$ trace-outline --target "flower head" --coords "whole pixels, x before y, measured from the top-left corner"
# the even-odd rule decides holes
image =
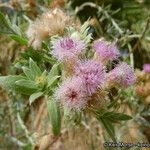
[[[102,86],[103,83],[105,79],[105,71],[103,67],[100,63],[97,62],[92,60],[87,60],[89,61],[79,62],[75,68],[75,74],[81,78],[84,85],[86,89],[87,94],[90,96],[94,93],[95,93],[97,89],[101,86]]]
[[[58,59],[60,61],[66,60],[70,60],[78,57],[78,56],[82,51],[83,50],[85,49],[85,45],[83,41],[73,38],[69,37],[64,37],[66,38],[62,38],[55,41],[53,43],[52,50],[53,48],[52,53],[52,55]]]
[[[135,82],[136,78],[133,70],[129,65],[125,63],[120,63],[122,64],[117,65],[113,70],[108,73],[107,79],[109,84],[116,84],[123,87],[126,87],[131,85]]]
[[[78,111],[82,109],[86,106],[88,99],[85,92],[84,92],[82,83],[80,79],[81,78],[75,77],[71,78],[69,78],[64,81],[56,91],[54,96],[56,100],[60,101],[62,104],[70,109],[76,110]]]
[[[46,12],[32,23],[29,26],[28,31],[27,29],[27,34],[30,40],[30,42],[35,49],[39,48],[41,45],[42,41],[49,37],[50,37],[54,35],[63,35],[65,27],[70,25],[74,25],[72,19],[68,16],[62,11],[59,9],[54,9],[54,10]]]
[[[111,61],[118,58],[120,54],[118,50],[116,45],[114,44],[116,43],[111,43],[104,40],[105,39],[101,39],[99,40],[94,42],[94,43],[93,47],[97,55],[100,59],[102,62],[108,62],[110,59]]]
[[[150,73],[150,64],[144,64],[143,68],[144,72]]]

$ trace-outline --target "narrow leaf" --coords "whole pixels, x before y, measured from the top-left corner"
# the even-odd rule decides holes
[[[26,39],[21,37],[18,35],[11,35],[10,37],[17,42],[22,45],[27,45],[28,43]]]
[[[7,89],[11,88],[14,89],[15,87],[14,86],[16,81],[23,79],[25,79],[25,77],[24,76],[16,75],[10,75],[8,76],[1,76],[0,79],[0,86]]]
[[[18,35],[22,34],[20,32],[20,28],[14,24],[11,23],[9,17],[8,16],[4,16],[4,14],[0,12],[0,33],[7,34],[17,34],[15,35],[20,34]]]
[[[113,121],[121,121],[128,120],[132,119],[132,117],[128,115],[122,113],[108,112],[107,112],[101,117],[106,118],[107,118]]]
[[[36,89],[37,88],[34,82],[29,80],[18,80],[20,81],[16,81],[15,84],[18,85],[25,87],[30,88]]]
[[[58,63],[56,64],[54,64],[49,73],[47,77],[49,81],[50,80],[51,80],[52,77],[60,75],[59,74],[58,68],[60,64]]]
[[[53,133],[56,137],[57,136],[60,134],[61,126],[61,119],[60,110],[57,104],[54,100],[49,100],[47,101],[48,113],[52,126]]]
[[[34,93],[29,97],[29,101],[30,105],[38,98],[43,95],[43,92],[36,92],[38,93]]]
[[[116,142],[116,140],[114,128],[112,124],[109,120],[105,119],[103,119],[101,118],[100,120],[107,132],[113,141]]]
[[[29,68],[25,67],[22,67],[24,73],[27,77],[27,78],[31,80],[35,80],[35,78],[32,72]]]
[[[49,88],[52,84],[53,85],[54,82],[59,78],[61,77],[59,76],[55,76],[50,79],[49,77],[48,82],[48,86]]]
[[[0,12],[0,26],[7,28],[9,31],[10,29],[12,33],[12,30],[10,28],[10,24],[9,23],[3,14],[3,13]]]
[[[26,95],[30,95],[37,91],[38,89],[34,82],[29,80],[20,80],[15,82],[15,87],[17,91],[21,93]]]
[[[36,63],[30,58],[29,63],[30,69],[31,69],[34,76],[34,77],[41,76],[42,73],[40,69]]]

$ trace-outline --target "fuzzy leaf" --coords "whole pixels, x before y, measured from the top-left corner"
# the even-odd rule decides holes
[[[60,75],[59,74],[58,68],[60,64],[59,63],[55,63],[57,64],[54,64],[49,73],[47,77],[48,79],[48,83],[49,81],[49,79],[50,81],[52,77]]]
[[[31,80],[35,80],[35,78],[32,72],[29,68],[25,67],[22,67],[24,73],[27,77],[27,78]]]
[[[60,64],[58,63],[56,64],[54,64],[49,73],[47,77],[48,87],[52,86],[55,82],[56,80],[57,82],[57,79],[61,76],[58,76],[59,74],[58,68]]]
[[[4,16],[4,14],[0,12],[0,33],[5,34],[9,34],[7,35],[12,34],[21,35],[21,33],[20,28],[16,25],[11,23],[8,16]]]
[[[16,90],[21,93],[26,95],[30,95],[37,91],[38,89],[34,82],[29,80],[20,80],[15,82]]]
[[[90,28],[89,25],[88,21],[84,23],[81,27],[80,31],[81,35],[81,40],[82,38],[87,45],[91,40],[92,38],[92,34],[88,34],[90,33],[88,32]]]
[[[40,69],[36,63],[30,58],[29,63],[29,69],[31,69],[34,76],[35,79],[37,76],[41,76],[42,73]]]
[[[30,105],[38,98],[43,95],[43,92],[36,92],[38,93],[34,93],[29,97],[29,101]]]
[[[2,15],[4,14],[0,12],[0,29],[1,27],[0,32],[2,33],[9,34],[13,33],[12,28],[11,30],[10,25],[8,21],[4,15]]]
[[[48,113],[49,117],[51,122],[53,133],[56,137],[57,136],[60,134],[61,126],[61,119],[60,110],[57,104],[54,100],[49,100],[47,101]]]
[[[8,76],[1,76],[0,79],[0,86],[7,89],[11,89],[9,88],[15,89],[15,85],[14,87],[16,81],[23,79],[27,79],[23,76],[17,75],[19,76],[15,75],[10,75]]]
[[[55,76],[53,77],[48,79],[48,87],[52,86],[55,81],[59,78],[61,77],[59,76]]]
[[[85,31],[88,32],[86,31],[89,25],[88,21],[87,21],[82,25],[80,30],[81,34],[85,33]]]

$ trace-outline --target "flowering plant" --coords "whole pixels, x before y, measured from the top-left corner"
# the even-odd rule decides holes
[[[134,83],[136,79],[133,69],[126,63],[120,61],[120,54],[117,46],[115,42],[109,42],[102,38],[93,42],[92,36],[89,32],[89,26],[87,21],[80,28],[77,22],[74,22],[73,19],[66,15],[60,10],[56,9],[52,11],[44,13],[42,16],[30,24],[26,36],[22,35],[20,30],[17,26],[13,29],[10,37],[12,38],[21,44],[26,46],[27,50],[22,54],[22,58],[16,62],[15,66],[18,69],[19,75],[0,76],[0,85],[6,89],[10,89],[25,95],[29,95],[29,104],[31,105],[37,99],[43,95],[47,101],[47,107],[54,135],[57,136],[61,133],[61,118],[63,118],[66,122],[68,118],[67,116],[73,114],[81,114],[74,117],[82,116],[86,113],[91,113],[95,116],[97,120],[101,122],[113,141],[117,141],[114,130],[114,123],[131,119],[132,117],[116,111],[114,106],[117,101],[112,99],[111,92],[112,88],[126,88]],[[4,16],[1,14],[6,24],[8,23]]]

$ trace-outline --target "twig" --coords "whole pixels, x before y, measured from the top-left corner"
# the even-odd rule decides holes
[[[107,11],[102,8],[102,7],[91,2],[87,2],[83,4],[78,7],[76,7],[75,12],[76,14],[80,11],[85,7],[88,6],[96,8],[102,12],[106,17],[107,19],[111,19],[109,20],[113,23],[112,24],[120,34],[123,34],[123,30],[119,27],[115,20],[109,15]]]
[[[150,21],[150,15],[147,20],[146,26],[145,27],[141,36],[136,43],[133,48],[132,51],[133,53],[135,51],[140,43],[140,42],[144,37],[149,25]]]
[[[55,144],[62,136],[63,135],[65,134],[67,130],[65,129],[64,129],[59,136],[53,136],[52,133],[48,133],[40,136],[41,137],[37,137],[39,138],[39,142],[35,145],[33,150],[47,150]]]
[[[36,130],[39,130],[40,122],[43,115],[43,113],[45,109],[44,105],[45,106],[44,100],[43,102],[43,99],[40,100],[42,100],[40,104],[40,107],[38,111],[34,122],[34,126]]]
[[[133,48],[131,48],[128,44],[129,51],[128,55],[126,59],[128,58],[129,55],[131,59],[131,57],[132,57],[133,53],[137,48],[139,46],[140,42],[144,37],[147,30],[149,26],[150,20],[150,15],[147,20],[146,26],[145,27],[141,35],[137,41]],[[132,64],[133,66],[133,61]],[[132,59],[133,59],[134,58],[132,58]]]
[[[14,116],[12,114],[13,112],[10,99],[8,96],[6,97],[8,109],[9,117],[10,124],[11,130],[11,136],[15,136],[16,134],[16,130],[15,125],[16,127],[14,120],[15,122]]]
[[[17,118],[20,125],[23,130],[24,130],[26,137],[33,146],[34,142],[32,138],[30,137],[29,132],[23,122],[21,118],[19,113],[17,113]]]
[[[11,5],[6,2],[4,3],[0,3],[0,7],[4,7],[12,9],[14,9]]]
[[[94,135],[96,134],[91,130],[90,126],[89,126],[84,122],[82,121],[81,123],[85,128],[87,130],[92,134],[90,135],[96,136],[97,139],[97,140],[101,140],[99,141],[103,140],[98,136]]]
[[[134,57],[132,52],[132,48],[130,44],[128,43],[127,45],[129,50],[130,56],[130,62],[132,67],[134,68]]]

